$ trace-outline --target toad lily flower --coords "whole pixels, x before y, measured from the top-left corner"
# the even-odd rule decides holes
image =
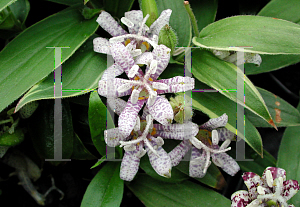
[[[170,49],[163,45],[159,45],[151,52],[145,52],[135,60],[133,58],[122,43],[116,43],[112,49],[111,47],[112,55],[116,64],[120,66],[125,73],[126,73],[130,80],[115,78],[110,81],[105,78],[99,81],[98,93],[102,96],[106,97],[109,95],[116,97],[131,95],[124,110],[120,115],[118,123],[120,136],[127,137],[131,132],[134,126],[138,114],[145,102],[146,103],[152,117],[160,123],[166,125],[172,121],[174,115],[172,108],[168,100],[157,94],[182,92],[188,90],[194,89],[194,79],[189,77],[184,77],[178,76],[168,79],[157,80],[158,76],[164,71],[168,64],[170,57]],[[145,64],[146,68],[145,75],[138,65]],[[108,83],[114,86],[115,90],[108,92]]]
[[[125,152],[121,165],[120,175],[121,179],[128,181],[132,180],[138,171],[139,167],[140,158],[147,152],[151,164],[154,170],[160,175],[166,177],[171,177],[171,167],[172,169],[171,161],[166,151],[161,147],[164,143],[163,139],[159,136],[153,137],[153,130],[155,133],[155,129],[153,127],[153,119],[149,113],[146,117],[146,120],[137,117],[135,126],[133,130],[129,136],[124,139],[119,134],[119,128],[109,129],[105,131],[105,140],[107,145],[113,147],[119,145],[124,148]],[[126,105],[126,102],[120,99],[116,99],[116,109],[115,111],[118,115]]]
[[[247,172],[242,175],[242,177],[249,191],[242,190],[235,192],[231,197],[232,202],[231,207],[265,207],[269,206],[276,207],[294,207],[294,205],[287,204],[287,201],[295,195],[299,189],[299,183],[295,180],[286,180],[286,173],[284,169],[280,168],[272,167],[267,167],[263,173],[262,177],[252,172]]]
[[[196,177],[201,178],[205,176],[207,170],[211,163],[210,158],[211,157],[214,164],[220,167],[227,173],[232,176],[236,174],[240,169],[238,165],[235,160],[225,153],[232,148],[227,148],[234,137],[234,134],[228,130],[224,128],[218,128],[223,127],[227,124],[228,116],[225,114],[217,118],[211,119],[199,127],[200,129],[197,135],[190,136],[186,136],[186,139],[173,149],[169,154],[171,158],[173,167],[174,166],[178,165],[184,155],[192,148],[191,159],[190,157],[189,175],[192,177]],[[220,147],[218,145],[218,141],[224,141]]]

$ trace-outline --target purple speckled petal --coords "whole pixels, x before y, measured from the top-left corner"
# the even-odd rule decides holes
[[[267,167],[264,171],[262,177],[263,181],[264,179],[266,184],[266,171],[269,170],[270,170],[272,175],[273,179],[274,180],[279,177],[282,177],[284,182],[286,179],[286,172],[285,170],[281,168],[271,167]]]
[[[263,182],[260,176],[255,173],[251,172],[245,172],[242,176],[243,179],[246,186],[247,186],[249,193],[249,195],[253,200],[257,198],[258,194],[257,190],[257,186],[263,186]]]
[[[166,151],[160,146],[156,150],[159,156],[155,155],[145,144],[145,148],[149,157],[149,160],[153,168],[156,172],[158,174],[164,177],[170,178],[171,176],[171,169],[172,167],[171,160]],[[155,142],[151,140],[150,143],[155,149],[156,144]]]
[[[137,150],[133,150],[135,151],[125,152],[125,153],[123,157],[122,164],[121,162],[120,174],[120,178],[123,180],[128,181],[132,181],[138,171],[139,168],[140,158],[136,157],[135,155],[137,152]]]
[[[151,52],[144,52],[144,53],[138,56],[135,60],[135,64],[140,64],[150,66],[151,61],[153,60],[153,56]]]
[[[134,127],[136,123],[136,119],[138,115],[139,112],[144,104],[145,100],[138,100],[136,104],[132,104],[130,100],[131,99],[129,99],[125,108],[119,117],[118,124],[119,129],[119,133],[121,137],[125,137],[129,136]]]
[[[292,204],[291,204],[289,205],[287,206],[289,207],[296,207]]]
[[[229,130],[225,128],[219,128],[217,129],[216,129],[218,133],[219,137],[220,142],[221,141],[225,141],[226,139],[235,140],[234,138],[237,136],[232,132]]]
[[[157,90],[157,93],[160,94],[169,93],[173,93],[182,92],[194,89],[195,85],[194,82],[194,78],[178,76],[168,79],[162,79],[155,81],[158,82],[163,83],[168,85],[169,87],[168,89],[164,90]]]
[[[196,136],[199,130],[198,125],[191,122],[185,122],[187,123],[179,124],[170,124],[165,126],[160,124],[154,124],[153,126],[156,130],[156,135],[159,136],[160,136],[165,139],[170,139],[183,140],[188,139],[192,136]]]
[[[190,177],[193,177],[200,178],[204,177],[206,173],[203,172],[205,165],[207,154],[202,149],[200,150],[194,147],[192,147],[191,160],[189,166],[189,173]],[[197,159],[197,160],[194,159],[198,158]],[[196,161],[193,161],[194,160]]]
[[[150,113],[155,120],[164,125],[166,125],[170,123],[173,120],[174,114],[171,106],[167,99],[159,96],[157,96],[157,98],[153,105],[151,106],[147,105],[148,108]]]
[[[101,80],[107,80],[109,76],[111,78],[115,78],[115,77],[120,75],[124,72],[122,68],[116,64],[114,64],[112,65],[104,71],[103,76],[102,74]]]
[[[128,33],[117,23],[117,22],[110,14],[104,11],[103,10],[99,16],[96,21],[100,24],[99,25],[111,35],[115,37],[116,36],[124,35]]]
[[[98,38],[93,39],[94,51],[100,53],[109,54],[109,55],[111,54],[109,46],[109,41],[107,39],[100,37],[96,37]]]
[[[105,141],[108,146],[113,147],[118,146],[120,144],[119,141],[123,141],[125,139],[121,139],[118,135],[119,135],[119,129],[117,128],[113,128],[111,129],[105,130],[104,133],[104,137]]]
[[[111,45],[111,52],[116,64],[117,64],[124,70],[128,77],[128,75],[129,71],[135,63],[134,64],[134,60],[131,54],[130,53],[122,43],[121,43],[118,42]]]
[[[161,28],[167,24],[169,25],[169,21],[172,11],[171,9],[167,9],[167,10],[162,11],[158,19],[154,22],[152,24],[150,27],[149,33],[153,34],[151,35],[155,35],[159,36],[159,31],[160,33]]]
[[[231,195],[231,207],[245,207],[252,201],[250,197],[249,196],[248,192],[244,190],[241,190],[236,192]]]
[[[129,28],[128,28],[130,33],[133,34],[137,34],[140,27],[139,23],[141,23],[143,19],[143,12],[140,10],[133,10],[131,11],[125,12],[125,17],[131,21],[134,25],[133,27]]]
[[[143,110],[143,113],[141,117],[141,119],[146,120],[147,115],[151,114],[150,113],[148,108],[146,104]]]
[[[206,129],[211,130],[216,128],[223,127],[227,124],[228,118],[228,116],[224,113],[223,115],[217,118],[215,118],[211,119],[199,127],[202,129]]]
[[[170,58],[170,49],[164,45],[159,45],[152,51],[153,57],[154,59],[158,61],[157,68],[155,74],[153,74],[150,76],[155,82],[159,76],[166,68],[169,62]]]
[[[189,140],[183,140],[180,144],[176,146],[173,150],[168,153],[169,156],[171,160],[172,166],[177,166],[185,155],[189,150],[192,146],[192,145]]]
[[[107,81],[105,80],[100,80],[98,86],[98,91],[99,95],[106,97],[107,97],[107,94],[113,95],[115,97],[120,97],[124,96],[129,95],[131,94],[132,90],[131,88],[124,92],[121,92],[121,93],[117,91],[117,88],[121,86],[122,85],[127,84],[123,81],[125,81],[125,79],[118,78],[114,78],[114,91],[110,93],[108,92],[107,85]]]
[[[126,106],[127,102],[119,98],[115,98],[117,99],[113,99],[109,102],[108,103],[111,108],[116,114],[120,115],[122,113]]]
[[[282,196],[286,199],[284,200],[289,200],[291,198],[299,191],[299,185],[298,181],[294,180],[288,180],[283,182],[283,191]]]
[[[231,157],[228,154],[224,153],[219,153],[217,154],[213,153],[211,154],[212,160],[216,165],[220,167],[228,174],[232,176],[234,176],[240,169],[240,168],[237,162]]]

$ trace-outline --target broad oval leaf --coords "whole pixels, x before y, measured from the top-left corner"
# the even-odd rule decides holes
[[[130,10],[133,4],[134,0],[104,0],[104,3],[103,1],[105,11],[109,12],[112,16],[115,16],[121,19],[123,16],[124,18],[124,13]]]
[[[300,54],[300,25],[280,19],[260,16],[235,16],[220,20],[209,25],[201,31],[199,37],[194,37],[193,42],[195,45],[206,48],[221,50],[241,51],[264,54]]]
[[[161,182],[150,177],[150,176],[139,174],[136,179],[129,183],[126,183],[130,190],[148,207],[162,207],[166,206],[179,207],[186,206],[184,207],[206,206],[204,207],[226,206],[230,206],[231,201],[220,194],[210,189],[197,184],[190,181],[184,181],[180,183],[166,183],[162,184]]]
[[[99,153],[103,156],[106,154],[106,145],[104,141],[104,130],[106,130],[106,111],[107,111],[106,107],[102,102],[96,90],[95,92],[91,92],[89,102],[89,110],[88,112],[89,124],[91,135],[92,140],[95,146]]]
[[[258,87],[257,88],[259,92],[262,96],[268,108],[276,126],[279,127],[295,126],[299,126],[300,124],[300,115],[299,111],[287,102],[282,99],[274,94],[268,91]],[[269,127],[271,126],[267,123],[260,117],[247,110],[245,112],[246,117],[253,123],[255,127]]]
[[[91,181],[84,195],[81,205],[81,207],[97,207],[116,206],[120,206],[122,200],[124,184],[123,186],[123,180],[121,180],[119,176],[120,168],[120,163],[116,162],[110,161],[104,167],[100,169],[96,176]]]
[[[88,20],[84,20],[79,10],[80,7],[71,7],[67,9],[49,17],[41,21],[27,29],[10,42],[0,53],[0,97],[6,97],[1,99],[0,104],[0,111],[1,111],[25,92],[36,83],[47,76],[51,72],[54,70],[54,48],[49,49],[45,47],[60,47],[67,46],[71,48],[63,49],[61,63],[67,60],[85,41],[87,39],[94,33],[98,26],[94,19]]]
[[[87,93],[96,89],[103,72],[106,68],[106,55],[93,52],[93,45],[92,41],[95,36],[91,36],[75,53],[75,54],[62,65],[62,98],[78,96]],[[54,99],[54,92],[53,94],[54,87],[54,71],[48,75],[48,77],[40,82],[36,84],[21,98],[17,106],[15,111],[17,111],[21,108],[27,103],[35,100],[46,99]]]
[[[278,153],[278,159],[277,166],[286,170],[287,180],[291,179],[296,180],[300,183],[300,164],[299,166],[300,155],[299,151],[300,145],[299,137],[300,131],[300,126],[295,126],[297,127],[287,127],[282,138]],[[292,204],[294,204],[294,206],[300,206],[300,194],[299,191],[296,195],[291,198],[288,202]],[[300,103],[297,108],[299,112],[300,110]]]
[[[178,42],[177,47],[185,47],[190,45],[192,36],[192,27],[190,21],[190,19],[186,11],[182,0],[162,0],[164,1],[159,0],[155,0],[158,8],[158,14],[159,16],[161,12],[166,9],[171,9],[172,13],[170,19],[170,26],[174,29],[176,33],[178,38]]]
[[[193,53],[193,69],[192,74],[199,80],[217,90],[222,94],[232,100],[243,106],[244,104],[244,96],[241,101],[237,96],[237,91],[230,92],[230,90],[237,90],[237,78],[243,79],[244,79],[244,91],[246,101],[245,102],[245,107],[254,113],[261,117],[270,124],[275,127],[275,126],[263,99],[255,87],[249,79],[245,75],[245,80],[244,77],[244,73],[233,64],[221,60],[216,57],[211,53],[205,50],[195,50]]]
[[[71,159],[84,160],[88,160],[97,159],[92,153],[88,151],[88,150],[84,145],[79,137],[76,133],[74,133],[73,144],[73,152],[71,158]]]
[[[82,4],[83,6],[83,0],[46,0],[48,1],[56,3],[63,4],[68,6],[72,6],[78,4]]]

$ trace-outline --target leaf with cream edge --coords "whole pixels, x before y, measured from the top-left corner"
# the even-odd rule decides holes
[[[214,56],[213,54],[208,51],[204,50],[195,50],[193,53],[193,66],[192,74],[199,80],[217,90],[222,89],[236,89],[237,87],[236,78],[237,80],[237,74],[242,80],[244,77],[244,75],[240,69],[237,70],[237,68],[234,64],[223,61]],[[245,76],[244,86],[245,100],[245,107],[262,118],[274,127],[276,128],[266,105],[263,99],[258,91],[249,79]],[[236,92],[227,92],[223,90],[220,90],[219,93],[234,101],[243,106],[244,104],[244,100],[237,100]]]
[[[196,45],[201,47],[219,50],[236,51],[240,51],[263,54],[300,54],[300,25],[284,20],[274,18],[258,16],[234,16],[232,17],[226,18],[213,23],[204,28],[200,33],[199,37],[194,37],[192,42]],[[243,47],[245,46],[252,46],[250,47]]]
[[[229,117],[227,125],[225,127],[231,131],[231,132],[236,133],[236,103],[219,93],[192,92],[192,99],[193,109],[199,110],[206,114],[211,118],[216,118],[226,113]],[[245,136],[239,131],[237,131],[237,135],[242,138],[245,138],[246,143],[256,152],[261,156],[263,156],[263,149],[261,137],[257,130],[250,121],[249,121],[246,116],[245,121]],[[183,66],[174,64],[170,64],[161,76],[161,78],[168,78],[174,75],[181,75],[185,72]],[[210,89],[212,88],[203,83],[195,79],[195,89]]]
[[[1,1],[0,2],[0,11],[1,11],[6,8],[6,7],[10,5],[16,1],[18,0],[3,0]]]
[[[107,59],[106,55],[102,54],[95,53],[93,50],[93,38],[96,36],[91,36],[75,53],[75,54],[62,65],[62,73],[63,87],[62,98],[72,97],[84,94],[96,89],[98,85],[98,82],[106,68]],[[16,107],[15,111],[17,111],[21,108],[27,103],[35,100],[48,99],[54,99],[53,86],[54,71],[43,80],[33,86],[20,100]]]
[[[68,49],[63,49],[61,63],[65,62],[95,31],[99,25],[95,23],[95,19],[85,20],[79,11],[79,7],[71,7],[41,21],[27,29],[11,41],[0,53],[0,97],[6,97],[0,100],[0,111],[1,111],[34,85],[51,73],[54,69],[54,49],[49,49],[45,47],[62,46],[68,46]]]

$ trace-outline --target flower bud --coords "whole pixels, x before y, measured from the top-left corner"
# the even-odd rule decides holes
[[[32,101],[34,102],[30,102],[28,103],[20,109],[19,113],[20,111],[20,114],[21,118],[26,119],[28,118],[34,113],[38,106],[38,102],[36,101]]]
[[[186,103],[183,95],[178,95],[174,98],[170,98],[170,103],[172,107],[174,114],[174,120],[179,123],[181,124],[185,122],[186,120],[190,120],[192,117],[192,110],[191,103]]]
[[[162,44],[166,46],[171,49],[171,54],[173,54],[175,47],[176,46],[178,42],[177,41],[177,36],[174,30],[169,25],[165,25],[161,30],[159,34],[159,37],[158,44]]]

